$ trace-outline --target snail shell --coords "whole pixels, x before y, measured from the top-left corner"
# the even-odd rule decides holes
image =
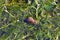
[[[28,22],[32,24],[36,24],[38,22],[31,17],[29,17],[28,20]]]
[[[32,18],[33,17],[29,17],[25,19],[24,22],[33,24],[37,24],[37,21]]]

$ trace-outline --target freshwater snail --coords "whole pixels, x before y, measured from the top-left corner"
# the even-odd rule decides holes
[[[24,22],[33,24],[37,24],[37,21],[31,17],[29,17],[25,19]]]

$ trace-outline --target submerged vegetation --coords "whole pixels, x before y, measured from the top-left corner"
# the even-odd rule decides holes
[[[0,0],[0,40],[60,40],[60,0]],[[37,24],[33,24],[24,22],[25,18],[29,18],[27,17],[31,17],[37,21]]]

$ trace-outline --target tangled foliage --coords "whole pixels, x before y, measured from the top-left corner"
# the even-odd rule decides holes
[[[60,0],[0,0],[0,40],[60,40]],[[34,25],[29,23],[30,24],[25,23],[24,20],[26,17],[32,17],[38,21],[38,22],[39,23]]]

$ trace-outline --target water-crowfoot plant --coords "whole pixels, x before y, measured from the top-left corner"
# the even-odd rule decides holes
[[[59,2],[60,2],[59,0],[0,0],[0,40],[60,40],[60,6]],[[37,24],[34,23],[34,21],[37,21]],[[33,24],[31,23],[32,21],[30,20],[33,20]],[[28,20],[29,18],[29,22]]]

